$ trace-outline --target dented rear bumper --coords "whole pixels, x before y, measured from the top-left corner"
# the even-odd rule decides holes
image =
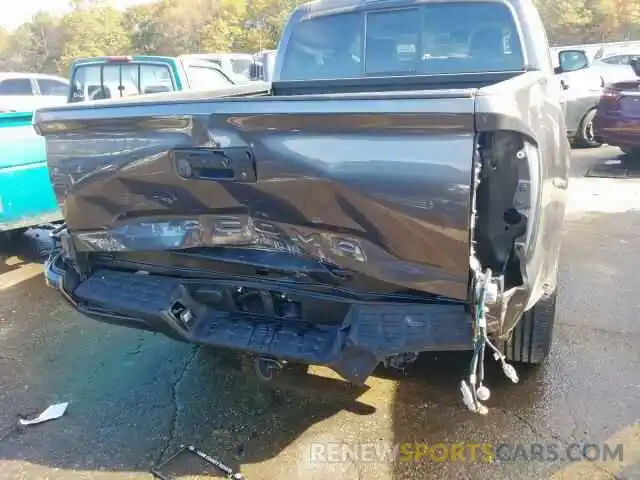
[[[82,314],[102,322],[163,333],[174,339],[190,343],[234,350],[256,355],[297,362],[328,366],[352,383],[362,384],[382,360],[395,355],[436,350],[465,350],[470,348],[472,335],[471,318],[463,303],[454,301],[421,304],[394,302],[367,302],[292,288],[281,288],[278,294],[310,302],[314,323],[279,315],[274,308],[268,313],[255,314],[230,308],[233,292],[244,287],[235,283],[194,280],[149,274],[142,275],[112,270],[97,270],[82,282],[73,269],[68,267],[58,254],[46,261],[45,273],[48,284],[59,290],[67,301]],[[220,293],[220,308],[197,300],[198,289],[203,287]],[[273,288],[263,288],[261,295],[274,293]],[[325,321],[318,317],[318,311],[326,313]]]

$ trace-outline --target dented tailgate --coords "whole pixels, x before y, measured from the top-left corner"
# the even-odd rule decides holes
[[[390,291],[416,290],[466,300],[469,271],[469,226],[471,171],[474,154],[474,90],[456,90],[424,93],[395,94],[236,98],[232,99],[136,101],[75,110],[71,107],[41,111],[35,124],[46,137],[50,175],[78,251],[142,253],[182,250],[203,247],[224,247],[276,252],[327,264],[387,284]]]

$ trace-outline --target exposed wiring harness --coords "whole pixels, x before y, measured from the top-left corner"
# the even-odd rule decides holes
[[[468,379],[461,381],[460,388],[464,404],[473,412],[483,415],[488,414],[488,408],[482,403],[488,400],[490,396],[490,389],[483,384],[485,372],[484,367],[485,352],[487,345],[492,350],[494,359],[500,362],[504,375],[514,383],[518,383],[519,379],[515,368],[507,362],[505,355],[490,341],[487,330],[486,317],[487,299],[494,303],[497,295],[497,289],[490,268],[486,272],[475,274],[473,306],[472,310],[473,318],[473,350]]]

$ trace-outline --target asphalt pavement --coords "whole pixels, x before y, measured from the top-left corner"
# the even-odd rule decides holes
[[[456,388],[467,367],[468,354],[428,355],[403,374],[380,369],[361,390],[347,384],[324,369],[315,368],[308,374],[288,372],[269,386],[259,382],[238,355],[198,349],[156,335],[96,323],[73,312],[42,280],[36,239],[28,238],[4,247],[0,259],[0,479],[150,479],[149,468],[185,444],[194,444],[241,470],[248,480],[273,479],[548,479],[640,479],[640,322],[638,318],[640,275],[640,180],[633,174],[618,178],[584,177],[587,171],[617,158],[616,149],[574,150],[560,277],[559,313],[550,360],[538,370],[524,373],[518,386],[502,379],[497,368],[489,369],[490,413],[482,418],[464,410]],[[16,429],[17,417],[37,413],[51,403],[71,401],[65,417],[41,425]],[[176,478],[214,478],[201,463],[182,461],[175,468]],[[475,444],[503,445],[502,454],[489,463],[481,455],[471,459],[468,450]],[[467,453],[453,462],[422,444],[450,452],[453,444],[462,445]],[[605,461],[575,460],[585,444],[593,460],[607,448],[615,454]],[[408,461],[407,444],[423,451],[418,460]],[[403,444],[400,454],[385,455],[394,444]]]

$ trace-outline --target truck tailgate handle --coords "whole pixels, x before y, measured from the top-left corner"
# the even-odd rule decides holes
[[[179,176],[186,179],[208,180],[215,181],[227,181],[247,183],[256,182],[257,178],[254,157],[251,150],[245,147],[217,148],[177,148],[172,151],[173,163],[176,171]]]

